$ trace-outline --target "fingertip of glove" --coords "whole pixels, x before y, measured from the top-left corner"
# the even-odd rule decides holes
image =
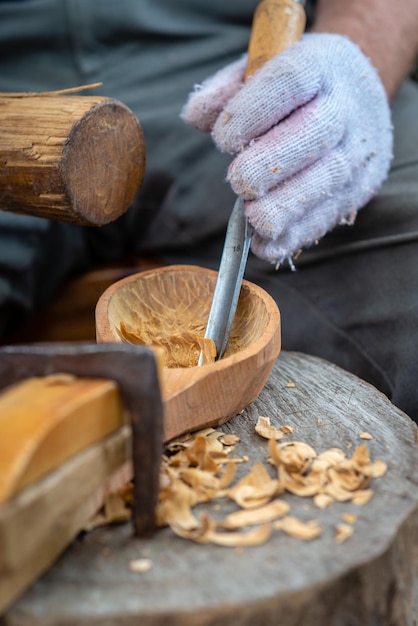
[[[219,70],[213,75],[208,78],[201,84],[196,84],[181,112],[180,117],[187,123],[199,130],[206,132],[211,131],[220,113],[221,113],[229,99],[237,92],[242,84],[245,69],[246,59],[246,54],[243,57]]]
[[[218,111],[210,107],[210,98],[202,97],[201,93],[201,86],[196,86],[194,91],[190,94],[188,99],[180,113],[180,117],[184,122],[198,130],[205,133],[210,132],[218,116]]]

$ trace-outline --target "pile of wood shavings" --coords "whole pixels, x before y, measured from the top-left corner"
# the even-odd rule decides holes
[[[276,469],[273,478],[263,463],[255,463],[246,475],[235,482],[237,464],[249,462],[248,457],[231,456],[240,438],[211,429],[207,429],[181,438],[168,444],[161,464],[159,501],[156,514],[158,526],[168,526],[179,536],[200,543],[210,543],[230,547],[253,546],[264,544],[274,531],[281,531],[299,540],[312,540],[322,535],[323,529],[319,521],[314,519],[306,522],[290,514],[290,503],[278,497],[286,492],[305,498],[310,497],[316,507],[323,509],[335,502],[350,502],[356,505],[365,505],[374,494],[370,486],[373,479],[383,476],[387,470],[386,464],[379,460],[371,461],[366,443],[357,447],[349,459],[340,448],[331,448],[319,454],[307,443],[296,441],[279,441],[294,430],[288,425],[278,429],[271,425],[269,418],[260,416],[255,427],[256,432],[267,441],[267,462]],[[193,509],[202,502],[215,504],[224,498],[231,499],[239,508],[218,521],[205,511],[198,516]],[[336,543],[341,543],[353,535],[356,516],[352,513],[343,513],[341,522],[334,527]],[[125,503],[129,499],[124,491],[123,498]]]

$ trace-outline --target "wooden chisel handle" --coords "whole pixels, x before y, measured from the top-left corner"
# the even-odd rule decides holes
[[[265,64],[269,60],[300,39],[305,29],[306,19],[304,8],[305,1],[291,0],[262,0],[255,11],[248,50],[248,58],[245,78],[246,80]]]

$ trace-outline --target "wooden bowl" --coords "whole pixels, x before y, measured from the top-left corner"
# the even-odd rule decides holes
[[[167,343],[171,354],[169,362],[161,367],[161,388],[165,412],[165,441],[203,427],[219,425],[235,415],[257,398],[269,375],[281,348],[280,313],[274,300],[261,288],[247,281],[243,283],[227,351],[220,361],[198,366],[199,344],[192,339],[204,334],[218,272],[196,266],[178,265],[147,270],[127,277],[111,285],[101,296],[96,307],[96,336],[98,342],[119,342],[146,343],[156,349],[161,359],[161,348],[155,347],[155,343]],[[184,342],[187,346],[185,359]]]

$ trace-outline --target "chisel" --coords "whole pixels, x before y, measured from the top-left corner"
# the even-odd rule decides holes
[[[213,340],[216,347],[216,359],[220,359],[226,350],[232,325],[234,319],[251,241],[252,229],[245,215],[244,200],[237,198],[229,220],[215,288],[206,328],[205,337]],[[245,81],[269,60],[300,39],[305,28],[306,18],[304,8],[305,0],[262,0],[255,11],[248,50],[248,57],[245,77]],[[199,361],[200,366],[204,360],[201,354]]]

